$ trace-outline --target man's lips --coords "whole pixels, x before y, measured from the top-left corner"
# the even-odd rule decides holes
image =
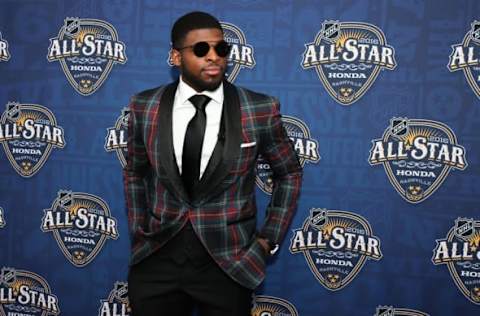
[[[217,66],[210,66],[203,68],[203,72],[208,75],[211,76],[216,76],[220,74],[222,70],[221,67]]]

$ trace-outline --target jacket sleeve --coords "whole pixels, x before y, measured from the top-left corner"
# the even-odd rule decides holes
[[[303,171],[292,143],[288,137],[282,123],[278,101],[274,100],[270,118],[269,116],[267,127],[262,134],[262,150],[260,154],[270,165],[273,175],[273,190],[270,202],[267,208],[265,221],[259,233],[261,237],[265,238],[278,245],[283,239],[296,209],[302,180]]]
[[[144,140],[143,129],[144,125],[143,118],[143,112],[141,107],[138,103],[136,97],[133,97],[129,105],[130,113],[128,125],[127,154],[127,163],[123,171],[124,183],[124,190],[128,216],[128,224],[131,241],[134,241],[135,234],[138,233],[138,228],[144,227],[145,215],[147,209],[147,205],[145,181],[145,177],[150,166]]]

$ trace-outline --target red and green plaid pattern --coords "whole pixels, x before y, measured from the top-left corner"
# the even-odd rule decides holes
[[[159,126],[160,108],[160,100],[165,90],[165,86],[143,92],[133,97],[130,106],[131,111],[129,125],[127,165],[124,171],[124,181],[132,246],[131,264],[135,264],[159,249],[190,220],[198,236],[214,259],[228,275],[241,284],[252,289],[259,285],[264,278],[266,257],[262,248],[255,237],[259,235],[279,244],[284,237],[295,210],[301,184],[302,170],[292,145],[282,125],[278,102],[273,98],[241,88],[228,85],[235,88],[239,99],[241,118],[241,144],[256,143],[255,145],[240,148],[239,154],[230,161],[227,175],[220,181],[218,186],[221,190],[194,203],[185,200],[173,190],[159,156],[161,149],[156,139],[170,127]],[[259,153],[270,163],[274,177],[274,189],[267,211],[266,219],[258,233],[256,229],[255,176],[255,164]]]

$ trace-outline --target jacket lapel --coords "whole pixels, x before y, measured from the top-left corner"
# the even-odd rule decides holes
[[[165,178],[161,177],[162,182],[169,190],[171,192],[175,194],[181,199],[188,200],[186,192],[184,188],[182,180],[180,176],[174,154],[172,132],[172,114],[175,94],[178,84],[178,80],[166,87],[164,92],[161,97],[159,105],[159,116],[158,120],[160,128],[157,131],[159,137],[153,137],[159,140],[155,149],[159,156],[159,161],[164,170],[159,170],[167,175],[168,180],[164,180]]]
[[[224,101],[222,115],[222,121],[218,141],[202,178],[198,185],[198,189],[195,190],[195,194],[193,200],[199,200],[209,195],[213,195],[218,191],[222,190],[220,184],[230,171],[230,165],[234,159],[238,156],[240,149],[242,131],[241,120],[241,114],[239,97],[235,87],[226,81],[224,81]]]

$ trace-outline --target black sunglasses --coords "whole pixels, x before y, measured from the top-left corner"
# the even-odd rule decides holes
[[[179,48],[175,48],[179,51],[188,48],[192,48],[193,53],[198,57],[203,57],[207,55],[210,50],[210,47],[214,46],[213,47],[216,53],[219,57],[225,57],[229,54],[231,47],[226,41],[222,40],[223,41],[219,41],[216,45],[211,45],[207,42],[204,41],[198,42],[193,45],[191,45]]]

